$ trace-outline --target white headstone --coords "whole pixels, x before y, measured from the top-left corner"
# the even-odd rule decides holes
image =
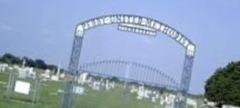
[[[65,76],[64,72],[63,74],[62,72],[60,75],[60,78],[64,78]]]
[[[187,104],[193,106],[195,108],[197,108],[197,102],[195,100],[188,98],[187,99]]]
[[[96,82],[98,81],[94,82],[93,83],[93,89],[98,91],[99,89],[100,91],[100,82]]]
[[[110,90],[111,89],[109,85],[109,80],[106,80],[106,82],[105,86],[106,90]]]
[[[54,75],[52,77],[51,75],[51,80],[55,81],[59,81],[59,76],[55,75]]]
[[[25,79],[27,76],[27,72],[22,68],[21,68],[18,70],[19,74],[19,78]]]
[[[30,90],[30,83],[22,81],[16,81],[14,90],[15,92],[23,94],[28,95]]]
[[[74,93],[77,94],[82,95],[84,92],[84,88],[80,86],[74,86]]]
[[[79,78],[78,81],[78,82],[82,84],[86,82],[88,74],[89,73],[82,73]]]

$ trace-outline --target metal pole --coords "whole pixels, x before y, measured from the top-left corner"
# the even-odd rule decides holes
[[[178,95],[178,97],[181,102],[180,103],[181,108],[186,108],[186,100],[187,102],[188,92],[189,88],[191,79],[192,70],[194,58],[194,56],[185,55],[185,59],[184,64],[182,76],[180,87],[180,93],[182,93]]]
[[[78,69],[80,56],[82,44],[83,38],[84,37],[76,36],[75,35],[74,40],[72,50],[71,56],[68,69],[69,74],[74,75],[78,75],[77,72]],[[71,108],[72,106],[73,97],[73,93],[74,79],[72,79],[68,81],[67,80],[65,84],[63,97],[60,108]]]

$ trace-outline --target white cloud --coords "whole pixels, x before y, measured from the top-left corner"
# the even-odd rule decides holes
[[[12,31],[13,29],[11,26],[5,23],[0,23],[0,30],[7,31]]]

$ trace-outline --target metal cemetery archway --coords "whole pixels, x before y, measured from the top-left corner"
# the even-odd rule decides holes
[[[190,83],[193,64],[193,61],[195,53],[195,44],[190,40],[178,31],[168,25],[153,19],[145,17],[133,15],[119,14],[115,14],[117,15],[109,15],[98,17],[79,23],[76,27],[74,40],[72,50],[71,56],[68,69],[69,73],[73,75],[77,75],[77,72],[79,64],[79,60],[81,51],[82,43],[84,36],[85,31],[95,27],[102,26],[102,25],[117,24],[118,26],[118,30],[125,31],[154,36],[159,32],[166,34],[168,36],[174,40],[182,46],[185,50],[185,57],[182,75],[181,80],[178,91],[179,90],[181,94],[179,97],[183,97],[182,102],[185,106],[186,99],[189,88]],[[71,106],[71,96],[67,93],[65,93],[64,98],[66,99],[63,99],[64,103],[61,107],[68,108]],[[72,82],[68,82],[65,87],[69,88],[64,92],[70,92],[72,88],[71,86]]]

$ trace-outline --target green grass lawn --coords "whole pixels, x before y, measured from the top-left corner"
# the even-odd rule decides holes
[[[60,98],[61,98],[60,95],[56,94],[53,93],[57,91],[57,89],[61,87],[61,84],[53,82],[48,82],[41,88],[40,95],[40,99],[38,103],[36,104],[32,104],[34,103],[24,101],[22,98],[12,99],[8,99],[4,98],[4,94],[5,90],[3,87],[1,87],[0,92],[1,92],[0,99],[0,108],[57,108],[59,106]]]
[[[109,91],[98,91],[85,87],[85,91],[84,95],[75,95],[74,100],[75,100],[73,105],[77,108],[135,108],[159,108],[159,105],[153,103],[148,100],[138,100],[136,99],[136,95],[128,93],[125,89],[121,88],[116,88]],[[8,75],[10,75],[6,72],[3,73],[0,73],[0,81],[6,83],[0,83],[0,108],[57,108],[59,107],[62,94],[57,93],[58,88],[59,89],[63,89],[64,84],[62,83],[64,82],[52,82],[54,81],[43,82],[41,87],[40,94],[40,98],[38,103],[37,104],[33,104],[29,102],[24,101],[21,97],[23,95],[16,95],[14,96],[18,98],[16,99],[8,99],[4,98],[4,94],[6,90],[6,84],[8,80]]]
[[[115,88],[108,91],[99,91],[93,90],[87,87],[88,86],[83,86],[85,87],[85,91],[83,95],[74,95],[74,103],[73,101],[74,108],[160,108],[159,100],[158,99],[156,103],[154,103],[147,99],[139,100],[136,99],[136,94],[132,94],[126,91],[126,89],[119,87],[115,87]],[[55,82],[51,81],[43,82],[41,84],[40,94],[40,98],[38,103],[34,104],[30,102],[26,102],[22,97],[23,96],[18,96],[19,94],[16,95],[16,99],[8,99],[4,98],[4,94],[6,90],[7,80],[8,82],[9,71],[5,72],[1,72],[0,75],[0,108],[59,108],[62,95],[63,94],[57,93],[58,88],[59,89],[63,89],[64,83],[62,82]]]
[[[87,92],[83,95],[75,95],[75,101],[74,106],[76,106],[78,108],[158,108],[160,107],[158,103],[153,103],[146,99],[147,100],[137,100],[136,98],[137,96],[128,92],[125,89],[117,87],[113,89],[108,91],[98,91],[90,89],[87,89]]]

